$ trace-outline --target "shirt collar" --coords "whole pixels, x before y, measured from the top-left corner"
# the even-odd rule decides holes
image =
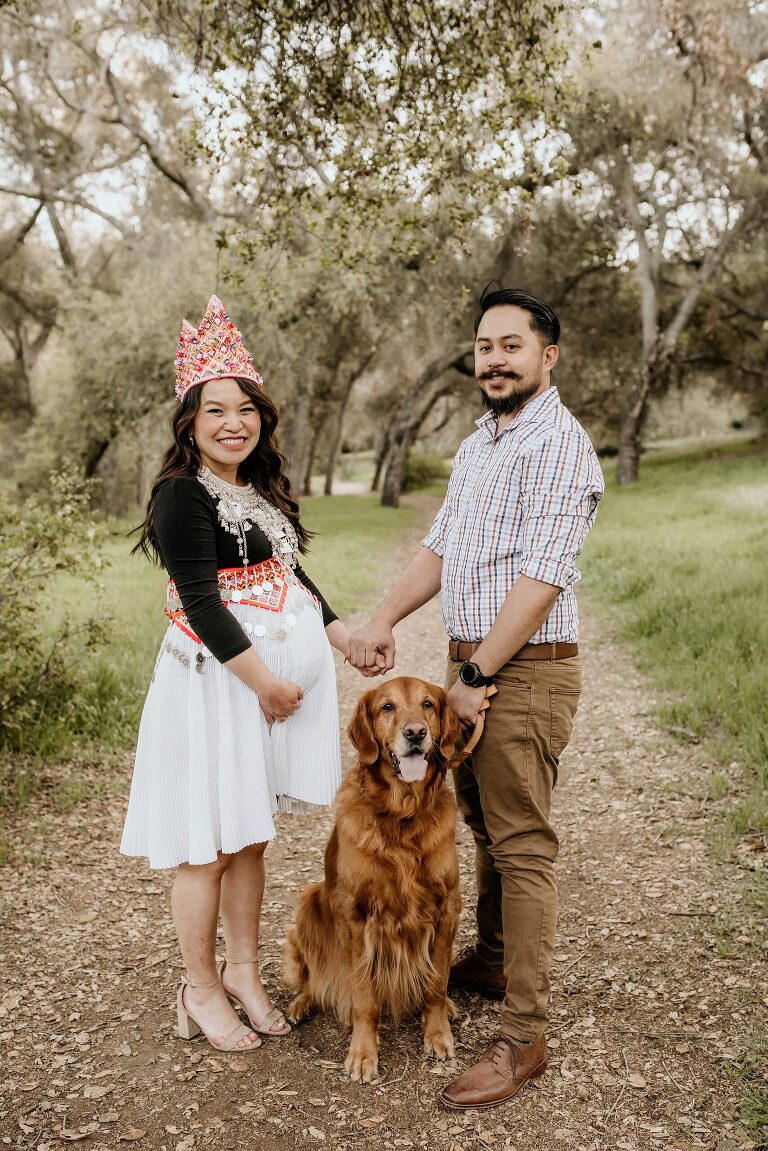
[[[544,392],[527,403],[514,419],[507,424],[499,434],[496,429],[497,419],[493,412],[488,411],[475,422],[478,429],[484,432],[488,439],[494,439],[499,435],[519,431],[530,423],[541,418],[549,408],[559,404],[559,395],[557,389],[554,385],[550,385]]]

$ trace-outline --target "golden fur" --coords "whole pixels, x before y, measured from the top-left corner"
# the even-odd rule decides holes
[[[452,791],[444,786],[447,767],[461,728],[442,688],[406,676],[382,684],[361,697],[347,732],[359,756],[345,776],[337,796],[335,825],[325,851],[325,879],[306,888],[299,896],[294,927],[288,933],[285,960],[286,979],[297,993],[287,1012],[293,1022],[306,1017],[316,1006],[331,1011],[353,1027],[346,1068],[354,1080],[370,1083],[378,1068],[378,1022],[384,1008],[396,1018],[412,1010],[422,1010],[425,1050],[440,1059],[454,1057],[446,986],[460,906],[455,838],[456,807]],[[424,778],[410,783],[399,777],[400,757],[416,745],[426,761]]]

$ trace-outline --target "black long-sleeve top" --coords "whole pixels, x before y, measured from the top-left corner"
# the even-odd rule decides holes
[[[168,480],[158,490],[154,511],[153,532],[162,563],[174,581],[186,615],[193,630],[218,661],[223,663],[251,648],[251,641],[222,601],[217,580],[217,569],[241,567],[243,563],[238,551],[238,537],[225,529],[219,521],[215,502],[195,476],[184,476]],[[249,565],[259,563],[273,556],[272,544],[255,524],[246,535]],[[321,603],[324,627],[337,618],[325,599],[300,566],[296,565],[292,570],[300,581]]]

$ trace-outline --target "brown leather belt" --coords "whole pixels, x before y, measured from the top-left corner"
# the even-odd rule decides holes
[[[578,655],[578,645],[574,643],[560,642],[548,643],[526,644],[510,659],[515,660],[522,660],[551,661],[569,658]],[[469,642],[449,640],[449,658],[453,661],[463,661],[470,660],[480,646],[480,642]]]

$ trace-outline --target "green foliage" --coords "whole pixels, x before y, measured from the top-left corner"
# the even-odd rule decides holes
[[[407,492],[425,488],[433,483],[446,480],[450,474],[450,466],[439,453],[426,453],[410,452],[406,462],[402,484],[402,491]]]
[[[91,599],[104,563],[100,551],[101,531],[88,512],[90,488],[70,472],[51,475],[49,490],[19,503],[6,494],[0,495],[0,563],[5,574],[0,589],[0,751],[44,756],[69,748],[74,737],[93,729],[94,707],[83,673],[87,656],[106,641],[109,634],[108,621],[87,611],[69,612],[58,596],[59,579],[69,572],[77,575],[77,597]],[[19,779],[20,788],[25,787],[22,774]]]
[[[333,211],[323,222],[323,238],[335,262],[359,260],[367,249],[358,225],[384,225],[401,256],[417,257],[423,246],[424,209],[443,213],[447,237],[474,231],[478,213],[499,201],[508,204],[519,184],[529,193],[543,175],[538,140],[559,122],[565,88],[566,6],[556,0],[518,0],[512,20],[508,4],[491,0],[478,7],[455,0],[396,0],[386,5],[359,3],[315,5],[299,0],[276,0],[258,7],[225,0],[202,11],[200,23],[183,33],[178,16],[182,6],[169,0],[161,6],[166,31],[205,68],[216,91],[204,93],[209,103],[199,137],[200,147],[219,160],[231,155],[233,115],[240,126],[237,140],[245,180],[257,185],[250,219],[237,237],[282,245],[293,230],[304,237],[328,204]],[[514,156],[516,162],[500,163],[500,158]]]
[[[702,737],[707,753],[719,763],[743,763],[747,788],[731,817],[732,831],[763,830],[766,825],[766,785],[768,781],[768,665],[761,655],[768,647],[768,618],[765,611],[764,573],[768,568],[768,536],[764,528],[768,502],[768,454],[745,457],[717,454],[705,458],[657,453],[648,455],[642,483],[632,488],[609,488],[586,550],[584,566],[590,596],[608,606],[619,632],[630,640],[642,667],[665,694],[658,713],[673,731]],[[719,795],[725,788],[715,776],[710,790]]]
[[[765,1055],[768,1050],[768,1027],[759,1027],[752,1037],[749,1047],[740,1060],[728,1070],[739,1091],[739,1116],[742,1123],[751,1136],[757,1140],[755,1146],[760,1149],[768,1148],[768,1060]]]

